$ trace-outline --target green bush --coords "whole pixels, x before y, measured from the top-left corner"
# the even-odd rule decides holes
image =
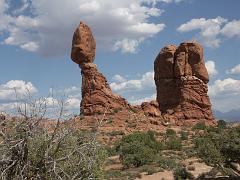
[[[192,130],[204,130],[208,127],[204,124],[206,123],[201,122],[197,123],[197,124],[193,126]]]
[[[168,157],[159,156],[157,162],[159,166],[160,167],[166,170],[171,170],[177,167],[178,164],[177,164],[176,160]]]
[[[108,157],[114,156],[118,154],[118,153],[115,147],[105,146],[106,153]]]
[[[238,128],[221,129],[223,128],[212,128],[207,130],[203,136],[197,137],[194,141],[198,156],[202,158],[206,163],[210,164],[215,165],[219,163],[232,161],[236,161],[240,160],[240,127],[236,127]]]
[[[222,137],[221,140],[222,141],[221,148],[221,152],[223,156],[224,156],[227,161],[240,161],[240,127],[235,127],[237,128],[234,128],[227,130],[223,136],[220,137]]]
[[[181,150],[182,148],[182,143],[181,139],[175,136],[172,136],[168,138],[167,139],[165,143],[165,149],[172,150]]]
[[[218,127],[221,128],[226,128],[227,124],[226,121],[222,120],[220,120],[216,123],[218,123]]]
[[[122,162],[124,167],[127,168],[131,166],[132,165],[136,167],[142,166],[142,165],[150,163],[154,161],[156,156],[158,153],[162,148],[161,144],[156,141],[155,137],[153,132],[149,132],[145,133],[141,132],[136,132],[134,133],[129,135],[123,136],[123,137],[119,143],[116,148],[120,154],[120,159]]]
[[[214,165],[222,162],[222,159],[220,151],[216,146],[212,140],[208,138],[198,138],[200,139],[196,139],[195,143],[197,150],[197,152],[198,156],[204,160],[204,162],[210,165]]]
[[[181,131],[180,136],[181,134],[181,140],[188,140],[188,137],[189,133],[185,131]]]
[[[189,179],[193,179],[192,175],[191,174],[187,172],[185,168],[178,166],[180,167],[175,168],[173,173],[174,175],[174,179],[177,180]]]
[[[166,131],[166,135],[167,137],[172,136],[176,136],[176,132],[172,129],[167,129]]]

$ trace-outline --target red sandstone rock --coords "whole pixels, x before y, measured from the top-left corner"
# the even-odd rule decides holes
[[[88,26],[81,22],[79,26],[76,30],[74,34],[73,39],[71,57],[74,62],[78,64],[81,69],[82,79],[82,93],[81,110],[81,114],[86,115],[90,115],[106,113],[110,113],[115,110],[128,109],[130,105],[129,105],[125,99],[117,95],[112,92],[108,83],[105,77],[97,70],[97,66],[93,63],[95,55],[96,47],[95,41],[90,29]]]
[[[141,109],[142,107],[143,112],[150,116],[156,117],[160,117],[161,116],[161,112],[159,110],[159,106],[157,102],[158,101],[152,101],[150,102],[143,102],[141,105]]]
[[[206,83],[208,83],[209,79],[207,70],[204,63],[203,56],[203,49],[200,44],[196,43],[188,42],[184,42],[186,43],[181,43],[179,47],[177,49],[175,53],[175,62],[174,69],[175,77],[188,76],[194,76],[200,79]]]
[[[96,43],[91,31],[91,30],[87,25],[82,22],[80,22],[79,26],[75,31],[73,37],[72,46],[71,59],[76,63],[80,65],[84,63],[93,63],[95,57],[96,49]]]
[[[174,68],[173,70],[174,62],[174,54],[176,50],[177,47],[174,45],[168,45],[161,50],[156,59],[158,59],[158,60],[154,62],[154,64],[155,72],[159,72],[155,74],[155,76],[156,80],[165,78],[166,79],[175,77],[174,76]]]
[[[162,49],[154,63],[155,76],[154,74],[155,83],[157,87],[157,100],[159,104],[159,108],[163,115],[176,121],[189,120],[206,121],[212,121],[213,119],[210,100],[207,94],[208,89],[207,84],[209,80],[207,71],[204,63],[203,56],[203,50],[200,44],[196,43],[188,42],[183,43],[177,48],[173,45],[168,46]]]
[[[102,74],[98,72],[96,65],[92,63],[86,63],[82,68],[82,93],[81,110],[81,114],[88,115],[100,114],[105,113],[109,113],[115,110],[119,110],[129,108],[129,105],[125,99],[113,93],[110,88],[109,84],[108,84],[106,79]]]

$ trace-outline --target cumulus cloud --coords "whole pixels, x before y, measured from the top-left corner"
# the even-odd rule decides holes
[[[210,76],[214,76],[218,74],[218,72],[215,66],[215,62],[210,60],[205,63],[205,64],[208,71],[208,73]]]
[[[138,78],[136,78],[126,79],[126,78],[119,75],[115,75],[111,84],[110,82],[110,86],[113,91],[114,92],[118,94],[127,99],[130,103],[137,104],[138,104],[144,101],[151,100],[155,98],[153,94],[157,91],[156,90],[154,79],[154,73],[151,71],[150,71],[143,74]]]
[[[234,20],[230,22],[225,25],[221,30],[221,34],[225,35],[225,36],[230,38],[232,37],[236,37],[234,36],[240,37],[240,20]]]
[[[127,79],[126,79],[122,76],[118,74],[117,74],[113,76],[112,80],[118,83],[121,83],[127,81]]]
[[[20,80],[12,80],[4,84],[0,85],[0,112],[12,113],[16,114],[18,109],[19,108],[23,110],[26,108],[28,112],[35,108],[37,112],[42,113],[38,110],[44,110],[41,108],[46,108],[46,117],[55,118],[59,116],[60,109],[63,108],[64,110],[64,114],[78,113],[80,109],[80,104],[81,100],[79,90],[79,88],[74,86],[72,87],[66,88],[62,91],[58,90],[59,91],[53,93],[49,96],[44,96],[40,97],[37,89],[31,82],[27,82]],[[28,95],[31,95],[29,100]]]
[[[16,98],[22,99],[23,98],[27,96],[25,95],[32,94],[33,94],[37,92],[38,91],[36,87],[30,82],[26,82],[21,80],[11,80],[4,84],[1,84],[0,87],[0,100],[16,100]]]
[[[16,105],[19,105],[15,102],[11,103],[0,103],[0,113],[3,112],[8,112],[13,110],[17,108],[18,106]]]
[[[228,74],[236,74],[234,75],[240,74],[240,64],[237,65],[230,70],[227,71]]]
[[[222,112],[226,112],[235,109],[240,109],[240,103],[239,105],[240,99],[240,80],[229,78],[228,78],[221,80],[217,80],[212,84],[209,87],[209,96],[210,96],[213,103],[213,108]]]
[[[220,80],[216,80],[213,84],[209,86],[209,95],[213,97],[220,96],[235,95],[239,95],[240,93],[240,80],[233,79],[231,78],[226,78],[228,79]]]
[[[125,39],[117,41],[114,45],[114,51],[120,50],[124,53],[136,53],[138,45],[139,45],[139,41],[138,40],[134,40]]]
[[[130,101],[131,104],[135,105],[139,105],[143,102],[148,102],[152,100],[156,100],[156,93],[155,93],[152,95],[147,97],[139,98],[135,98],[133,97]]]
[[[144,73],[140,79],[128,80],[127,80],[120,82],[112,82],[110,85],[113,91],[118,92],[124,93],[129,92],[136,91],[134,92],[141,91],[148,89],[152,89],[155,86],[154,81],[154,74],[151,70],[150,72],[146,72],[145,75]]]
[[[197,40],[198,39],[208,47],[219,47],[220,44],[222,40],[221,37],[223,36],[229,38],[235,37],[236,36],[240,36],[240,20],[237,20],[229,21],[226,19],[219,16],[213,19],[204,19],[206,18],[193,19],[185,23],[180,25],[176,30],[182,33],[197,30],[200,32],[196,35]]]
[[[66,108],[69,110],[79,110],[80,108],[80,106],[81,100],[77,98],[69,98],[68,100],[67,98],[66,104]]]
[[[105,0],[74,0],[70,1],[66,0],[53,0],[49,1],[45,0],[32,1],[26,0],[22,0],[19,7],[12,7],[11,1],[4,0],[0,0],[0,13],[1,17],[0,22],[0,33],[3,33],[5,38],[4,43],[8,45],[13,45],[28,51],[37,52],[43,55],[51,56],[58,55],[63,55],[70,52],[71,39],[73,31],[79,23],[80,20],[85,21],[92,29],[97,41],[98,47],[107,49],[108,50],[119,50],[125,53],[135,53],[140,45],[147,39],[152,37],[163,30],[165,27],[164,23],[155,23],[151,22],[151,17],[159,16],[165,11],[155,5],[160,2],[165,3],[181,2],[178,0],[123,0],[119,1]]]
[[[156,4],[158,2],[170,3],[175,2],[175,3],[179,3],[185,0],[141,0],[148,3]]]

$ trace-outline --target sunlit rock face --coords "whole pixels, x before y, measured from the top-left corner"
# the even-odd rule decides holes
[[[157,90],[157,101],[159,104],[159,108],[162,114],[169,116],[177,121],[181,120],[206,121],[212,121],[214,120],[211,108],[210,100],[207,94],[208,90],[207,84],[209,80],[208,73],[204,63],[203,54],[203,49],[200,44],[193,42],[184,42],[178,47],[174,45],[169,45],[161,49],[160,53],[158,55],[155,60],[154,65],[154,69],[155,73],[154,77]]]
[[[81,105],[80,110],[81,108],[81,114],[86,115],[93,115],[97,114],[110,113],[116,109],[124,109],[129,108],[129,105],[125,99],[113,93],[105,77],[97,70],[97,66],[93,62],[95,57],[96,49],[96,43],[90,28],[84,23],[80,21],[80,24],[74,33],[72,43],[72,47],[71,58],[74,62],[78,64],[81,69],[82,81],[82,98]]]

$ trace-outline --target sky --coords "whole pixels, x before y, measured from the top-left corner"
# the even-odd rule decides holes
[[[81,99],[81,77],[79,67],[71,61],[70,56],[72,36],[80,21],[84,21],[92,30],[97,43],[97,49],[95,61],[99,69],[106,77],[113,91],[125,97],[131,103],[136,104],[156,98],[156,89],[154,81],[153,63],[161,48],[169,44],[178,45],[182,42],[190,40],[200,41],[204,48],[204,59],[210,76],[209,93],[214,110],[225,112],[240,108],[240,15],[239,10],[240,0],[106,0],[0,0],[0,90],[0,111],[8,111],[15,108],[16,103],[23,102],[27,91],[35,97],[45,98],[50,102],[55,101],[50,95],[52,91],[59,97],[64,97],[67,103],[67,109],[79,114],[79,106]]]

